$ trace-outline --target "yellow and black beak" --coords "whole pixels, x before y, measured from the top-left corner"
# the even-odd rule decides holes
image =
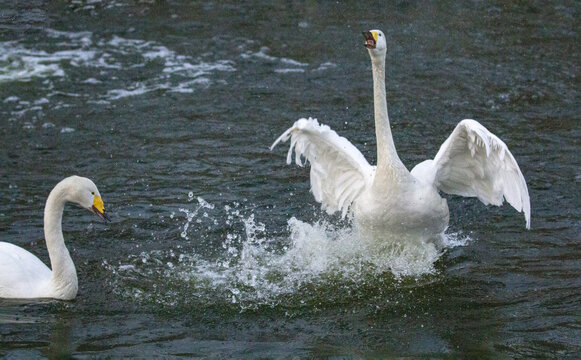
[[[365,38],[365,42],[364,46],[368,48],[369,49],[375,49],[377,44],[378,35],[376,31],[367,31],[362,33]]]
[[[105,212],[104,208],[104,204],[100,196],[95,195],[91,211],[101,218],[102,220],[107,221],[111,221],[109,217]]]

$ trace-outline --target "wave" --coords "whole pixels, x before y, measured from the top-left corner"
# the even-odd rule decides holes
[[[89,31],[71,32],[49,29],[42,29],[41,40],[30,43],[23,40],[0,42],[0,84],[33,83],[34,91],[20,92],[20,86],[11,87],[12,93],[5,94],[7,99],[18,99],[3,102],[11,121],[34,123],[44,118],[47,111],[86,105],[95,106],[107,105],[121,100],[157,92],[190,94],[214,86],[225,86],[225,74],[238,71],[245,61],[256,62],[273,65],[264,68],[282,76],[293,73],[318,72],[335,67],[333,63],[325,63],[315,66],[289,58],[268,55],[269,49],[251,40],[233,39],[237,53],[225,59],[208,59],[208,53],[197,57],[180,54],[158,42],[139,39],[131,39],[118,36],[106,37]]]
[[[78,106],[79,104],[106,105],[125,98],[142,95],[156,91],[182,93],[191,93],[215,84],[220,85],[224,83],[218,74],[237,71],[232,60],[224,59],[209,61],[205,59],[182,55],[154,41],[131,39],[115,36],[108,38],[100,36],[88,31],[78,32],[71,32],[43,29],[44,40],[31,44],[24,41],[12,41],[0,42],[0,84],[33,83],[34,91],[25,93],[19,92],[20,86],[12,87],[13,93],[7,94],[4,107],[9,108],[10,120],[34,123],[43,117],[46,111]]]

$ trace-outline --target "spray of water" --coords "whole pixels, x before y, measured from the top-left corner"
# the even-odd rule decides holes
[[[226,205],[221,210],[198,196],[195,204],[191,192],[189,198],[190,206],[179,210],[185,217],[170,215],[178,224],[180,238],[194,242],[206,236],[202,229],[226,229],[219,236],[213,235],[210,239],[214,246],[210,255],[202,255],[184,245],[178,249],[144,252],[130,257],[129,261],[115,265],[105,262],[104,266],[112,273],[112,287],[121,295],[143,301],[171,306],[183,304],[233,304],[242,309],[293,303],[297,305],[321,296],[320,288],[341,288],[348,292],[364,283],[375,282],[381,284],[387,279],[393,283],[408,278],[416,278],[436,273],[434,263],[440,258],[445,248],[463,245],[467,240],[456,236],[448,236],[443,248],[432,243],[399,238],[379,243],[366,241],[355,228],[344,225],[336,225],[324,220],[309,224],[293,217],[287,221],[287,235],[280,237],[271,236],[266,226],[238,204]]]

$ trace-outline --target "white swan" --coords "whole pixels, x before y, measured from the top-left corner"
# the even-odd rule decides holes
[[[293,148],[296,164],[303,166],[301,157],[305,157],[311,164],[310,177],[312,192],[315,198],[329,214],[341,210],[344,217],[352,208],[356,223],[361,230],[375,238],[393,234],[419,235],[425,238],[440,237],[448,226],[449,214],[446,200],[439,196],[439,192],[479,198],[484,204],[502,205],[504,198],[518,211],[524,211],[526,229],[530,229],[530,200],[525,180],[512,154],[503,142],[479,123],[473,120],[462,120],[443,144],[433,160],[427,160],[408,171],[399,158],[394,145],[387,110],[385,81],[386,38],[380,30],[364,32],[366,46],[371,57],[374,89],[374,111],[377,142],[377,166],[371,166],[356,147],[325,125],[319,125],[316,119],[299,119],[272,144],[271,151],[278,143],[292,139],[286,162],[291,163]]]
[[[52,271],[40,260],[28,251],[10,243],[0,242],[0,298],[53,298],[67,300],[75,298],[78,288],[77,276],[75,266],[65,245],[61,227],[63,210],[66,202],[73,202],[93,212],[103,220],[110,221],[104,210],[104,205],[97,188],[91,180],[83,177],[71,176],[58,183],[51,192],[46,203],[44,215],[44,233],[50,259]]]

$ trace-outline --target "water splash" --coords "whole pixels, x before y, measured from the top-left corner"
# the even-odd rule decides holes
[[[195,230],[196,238],[191,241],[211,241],[214,252],[205,255],[185,245],[178,249],[144,252],[130,257],[129,261],[113,265],[107,263],[103,265],[112,273],[112,285],[119,294],[140,301],[170,306],[192,304],[207,306],[221,304],[242,309],[288,304],[300,306],[306,302],[330,301],[344,291],[350,293],[360,287],[375,283],[380,287],[387,281],[393,283],[436,273],[434,264],[444,252],[431,243],[405,240],[379,244],[364,241],[356,229],[322,220],[310,224],[294,218],[288,220],[286,232],[288,236],[272,236],[265,224],[257,220],[255,214],[236,203],[219,208],[197,196],[197,202],[190,208],[179,208],[185,216],[185,222],[179,226],[182,240],[189,240]],[[467,240],[455,234],[445,247],[462,246]],[[175,222],[183,222],[183,218],[172,213],[169,217]],[[338,294],[336,288],[343,288]]]
[[[183,230],[180,235],[183,239],[189,240],[188,234],[188,230],[192,221],[194,218],[202,208],[210,209],[214,209],[214,205],[210,204],[198,196],[198,206],[192,211],[186,208],[180,208],[179,211],[185,213],[187,220],[183,227]],[[190,202],[193,198],[193,194],[191,191],[188,195],[188,199]],[[207,218],[207,213],[205,215]]]

